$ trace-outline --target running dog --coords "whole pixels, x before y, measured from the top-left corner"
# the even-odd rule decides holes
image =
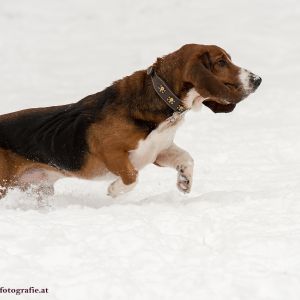
[[[89,179],[100,177],[111,172],[118,177],[108,188],[108,194],[113,197],[129,191],[136,185],[139,171],[145,166],[153,163],[159,166],[173,168],[178,171],[177,186],[179,190],[186,193],[191,190],[193,171],[193,160],[190,154],[173,143],[176,131],[184,119],[184,115],[191,109],[197,109],[203,104],[216,113],[231,112],[239,102],[255,91],[261,83],[261,78],[248,71],[233,64],[230,55],[220,47],[208,45],[187,44],[176,51],[156,60],[154,64],[147,69],[138,71],[114,83],[102,91],[86,97],[78,102],[67,105],[28,109],[0,116],[0,176],[1,196],[5,195],[7,189],[11,187],[25,188],[31,185],[37,186],[40,193],[52,194],[55,181],[62,177],[67,176]]]

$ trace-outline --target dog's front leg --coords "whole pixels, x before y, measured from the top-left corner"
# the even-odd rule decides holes
[[[128,192],[133,189],[136,184],[138,172],[134,167],[130,161],[128,156],[128,152],[114,151],[116,152],[112,151],[105,156],[107,169],[116,175],[121,177],[109,185],[108,190],[108,196],[116,197],[120,195]]]
[[[185,193],[189,193],[192,185],[193,169],[194,164],[193,159],[190,154],[173,143],[168,149],[162,151],[158,156],[154,164],[165,167],[170,167],[176,169],[178,173],[177,180],[177,186],[179,190]]]

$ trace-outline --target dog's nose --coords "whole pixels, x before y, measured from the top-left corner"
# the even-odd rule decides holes
[[[256,76],[258,77],[254,79],[254,84],[255,88],[258,88],[262,81],[262,78],[258,76]]]
[[[255,89],[258,88],[262,81],[262,78],[252,73],[251,73],[250,77],[250,81],[251,81]]]

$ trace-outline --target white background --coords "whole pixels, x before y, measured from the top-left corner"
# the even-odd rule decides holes
[[[66,179],[57,183],[55,196],[49,199],[49,209],[38,209],[32,196],[13,190],[0,202],[0,285],[9,288],[48,287],[49,295],[21,295],[18,299],[228,299],[296,299],[300,298],[300,101],[299,81],[300,75],[300,2],[296,0],[278,1],[254,0],[250,1],[228,0],[153,1],[39,0],[0,0],[0,114],[26,108],[70,103],[103,89],[114,81],[152,64],[158,56],[170,53],[186,43],[217,44],[230,53],[235,63],[249,69],[263,78],[262,86],[230,114],[216,116],[206,106],[199,113],[190,113],[176,136],[176,142],[188,150],[196,160],[193,191],[187,197],[176,191],[176,175],[174,171],[150,166],[140,173],[140,183],[132,193],[113,201],[105,195],[108,182],[90,182]],[[11,299],[16,295],[0,294],[0,299]]]

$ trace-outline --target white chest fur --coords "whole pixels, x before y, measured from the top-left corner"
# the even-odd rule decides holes
[[[183,116],[174,116],[176,117],[170,118],[163,122],[154,130],[148,135],[146,139],[140,140],[136,149],[131,151],[129,156],[132,163],[137,170],[142,169],[145,165],[153,163],[156,159],[158,155],[161,151],[166,149],[170,147],[173,142],[174,137],[177,129],[183,121]]]
[[[130,152],[130,159],[135,168],[139,170],[146,165],[154,162],[161,151],[167,149],[172,145],[173,141],[176,131],[183,121],[183,115],[175,115],[175,117],[168,119],[162,123],[154,130],[149,134],[145,140],[139,140],[138,147]],[[206,99],[199,95],[193,87],[187,94],[183,100],[185,107],[190,109],[197,110],[201,109],[202,102]]]

